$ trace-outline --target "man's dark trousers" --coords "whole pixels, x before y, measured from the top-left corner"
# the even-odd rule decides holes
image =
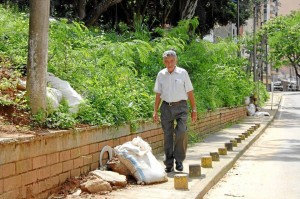
[[[174,159],[178,162],[183,162],[186,156],[187,144],[187,124],[188,110],[187,103],[185,100],[179,102],[170,104],[163,102],[160,108],[162,128],[164,132],[164,141],[165,159],[165,163],[166,167],[173,167]],[[173,126],[176,120],[176,127]],[[175,134],[175,142],[174,139],[174,132]]]

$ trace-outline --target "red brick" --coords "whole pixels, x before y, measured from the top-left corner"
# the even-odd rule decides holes
[[[93,153],[98,151],[98,144],[96,143],[94,144],[90,144],[89,147],[89,154]]]
[[[8,177],[14,175],[15,175],[16,168],[15,167],[15,163],[11,163],[3,165],[2,164],[2,169],[3,175],[2,173],[3,178]]]
[[[58,153],[54,153],[47,155],[47,165],[51,165],[55,164],[59,162],[59,153],[57,152]]]
[[[132,141],[131,140],[131,136],[126,136],[125,139],[126,137],[126,142]]]
[[[47,165],[47,159],[46,155],[42,155],[44,156],[41,156],[33,158],[33,169],[40,168]]]
[[[37,195],[40,191],[39,188],[39,184],[36,182],[37,183],[33,183],[32,186],[32,193],[33,195]]]
[[[108,140],[106,145],[113,147],[114,145],[114,141],[112,140]]]
[[[19,196],[17,197],[22,198],[26,198],[26,194],[32,195],[32,186],[30,185],[28,186],[23,186],[20,188],[19,189]]]
[[[99,168],[99,162],[94,162],[96,163],[92,163],[91,166],[91,170],[95,170]]]
[[[70,160],[62,163],[63,165],[62,166],[62,170],[63,172],[72,170],[73,168],[73,160]]]
[[[16,174],[18,174],[26,172],[32,170],[33,166],[32,161],[32,159],[27,159],[25,160],[16,162]]]
[[[140,133],[139,136],[143,139],[147,138],[146,137],[146,133]]]
[[[65,161],[70,160],[70,150],[68,150],[66,151],[60,152],[60,162],[61,162]]]
[[[71,172],[71,177],[81,176],[80,175],[80,168],[76,168],[78,169],[73,169]]]
[[[36,198],[41,198],[42,199],[49,198],[49,195],[52,193],[48,190],[44,192],[43,192],[39,194],[38,194]]]
[[[74,168],[77,168],[83,166],[83,158],[81,157],[74,159]]]
[[[83,165],[87,165],[92,163],[92,155],[87,155],[89,156],[82,156],[83,160]]]
[[[4,179],[3,184],[4,182],[4,186],[3,188],[4,192],[7,192],[14,189],[21,187],[21,175],[17,175],[9,178]]]
[[[96,153],[92,154],[92,161],[93,163],[98,162],[99,162],[100,157],[100,153]]]
[[[0,180],[0,194],[4,193],[3,192],[3,180]]]
[[[120,138],[120,144],[124,144],[126,141],[127,143],[126,138],[125,136],[124,136]]]
[[[65,182],[69,177],[70,179],[70,171],[67,172],[63,173],[62,172],[59,176],[59,183],[61,184]]]
[[[51,173],[51,166],[46,166],[48,167],[44,167],[37,170],[37,179],[40,180],[50,177]]]
[[[54,176],[58,174],[62,173],[62,163],[58,163],[56,164],[51,166],[51,176]]]
[[[72,149],[70,152],[71,155],[71,159],[74,159],[80,156],[80,149],[78,148],[74,148],[76,149]]]
[[[85,166],[80,168],[81,170],[80,169],[81,174],[85,174],[89,172],[90,170],[90,166]]]
[[[104,146],[108,145],[108,141],[103,141],[105,142],[100,142],[98,145],[98,151],[101,151]]]
[[[81,157],[83,155],[88,155],[89,153],[89,145],[87,145],[80,148],[80,153]]]
[[[147,131],[143,133],[145,136],[145,138],[151,137],[152,136],[152,132],[151,131]]]
[[[20,198],[20,194],[19,191],[20,193],[19,187],[18,189],[14,189],[14,190],[6,192],[2,195],[0,197],[2,199],[13,199]]]
[[[50,178],[43,180],[38,182],[38,187],[39,193],[40,193],[48,189],[46,185],[46,181]]]
[[[58,184],[59,186],[59,176],[55,176],[50,178],[49,178],[45,180],[43,186],[46,186],[41,188],[43,189],[41,190],[47,190],[57,186]]]
[[[21,178],[22,182],[22,185],[26,185],[37,181],[37,170],[32,170],[34,171],[27,172],[21,175],[22,177],[21,176],[22,180]]]

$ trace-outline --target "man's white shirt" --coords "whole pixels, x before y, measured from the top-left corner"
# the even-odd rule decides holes
[[[166,68],[160,71],[157,76],[154,88],[154,92],[159,93],[162,95],[160,96],[163,101],[170,102],[177,102],[182,100],[186,100],[189,98],[188,97],[187,93],[193,90],[193,87],[190,79],[188,74],[186,70],[177,66],[176,66],[173,72],[170,74]]]

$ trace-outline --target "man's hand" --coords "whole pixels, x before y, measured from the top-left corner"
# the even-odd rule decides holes
[[[194,123],[197,119],[197,112],[193,112],[191,113],[192,123]]]
[[[153,116],[153,121],[154,123],[158,123],[159,121],[159,119],[157,111],[154,111]]]

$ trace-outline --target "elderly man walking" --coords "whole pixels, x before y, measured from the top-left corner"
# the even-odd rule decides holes
[[[177,56],[174,50],[168,50],[163,53],[163,62],[166,68],[160,71],[157,76],[155,84],[154,91],[156,94],[153,117],[154,122],[159,122],[158,113],[158,109],[160,105],[161,118],[161,122],[164,133],[164,142],[165,160],[164,162],[166,167],[165,169],[166,173],[174,171],[174,159],[175,161],[177,171],[183,171],[183,162],[186,156],[187,144],[187,123],[188,111],[187,100],[189,99],[192,108],[191,112],[192,122],[197,121],[197,113],[192,84],[188,74],[186,70],[177,66]],[[175,133],[175,142],[173,137]],[[176,120],[176,126],[174,125]]]

